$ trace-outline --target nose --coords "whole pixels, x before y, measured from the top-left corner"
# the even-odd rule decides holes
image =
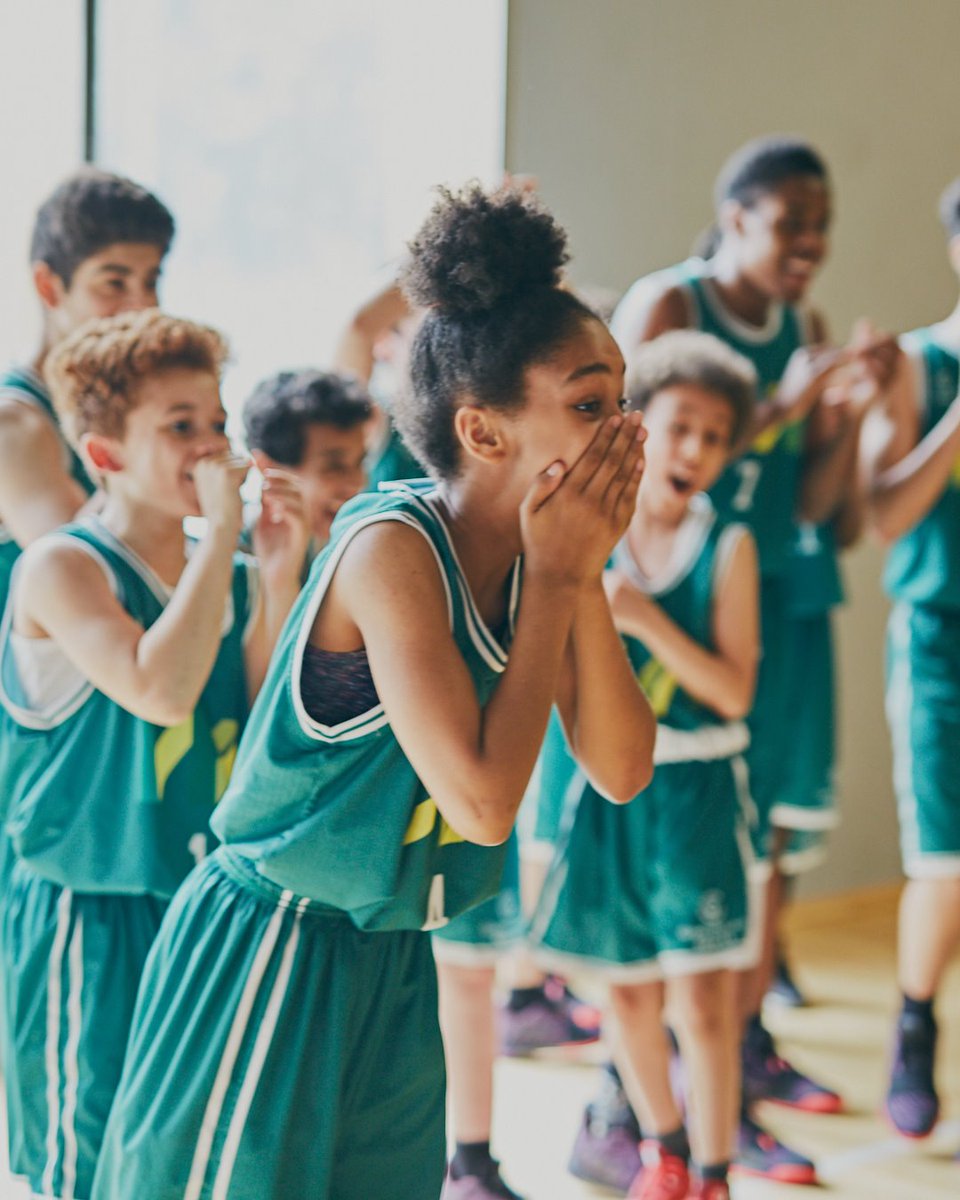
[[[120,313],[134,312],[149,308],[156,307],[158,303],[158,297],[156,285],[129,281],[125,294],[117,310]]]

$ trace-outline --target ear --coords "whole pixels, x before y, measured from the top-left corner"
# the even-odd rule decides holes
[[[733,233],[739,235],[743,233],[743,223],[746,210],[737,200],[729,199],[722,202],[717,212],[716,223],[723,233]]]
[[[98,473],[107,475],[121,471],[124,466],[119,444],[116,439],[88,432],[81,437],[80,444],[83,452]]]
[[[502,421],[499,414],[489,408],[468,404],[458,407],[454,415],[454,429],[460,443],[468,455],[489,462],[501,461],[506,455],[506,445],[502,431]]]
[[[39,261],[32,264],[32,275],[35,289],[45,308],[57,308],[62,301],[67,290],[62,280],[46,262]]]

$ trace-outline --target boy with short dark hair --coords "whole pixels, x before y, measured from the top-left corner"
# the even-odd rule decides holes
[[[41,345],[31,363],[0,372],[0,607],[5,599],[10,573],[22,546],[74,517],[95,487],[78,455],[64,440],[41,372],[50,351],[86,320],[156,305],[159,273],[174,234],[174,218],[157,197],[128,179],[87,166],[66,179],[38,209],[31,241],[30,257],[34,286],[44,311]]]
[[[366,390],[354,377],[311,369],[296,371],[281,371],[261,381],[245,403],[243,415],[246,443],[260,471],[273,470],[286,471],[296,477],[304,496],[314,552],[326,545],[333,520],[342,505],[365,487],[365,428],[374,410]]]

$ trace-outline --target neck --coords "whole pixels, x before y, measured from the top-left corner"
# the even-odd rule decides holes
[[[759,328],[767,322],[771,307],[771,298],[760,290],[744,275],[731,250],[721,245],[711,263],[710,274],[726,307],[740,319]]]
[[[488,487],[481,487],[468,477],[440,483],[439,492],[441,510],[469,587],[481,613],[486,619],[498,617],[502,608],[504,583],[515,559],[522,551],[518,508],[499,497]]]
[[[674,532],[682,525],[688,510],[686,506],[680,509],[674,504],[664,501],[658,502],[650,497],[644,497],[641,489],[635,514],[634,521],[647,532],[663,536]]]
[[[182,519],[168,515],[121,494],[109,494],[99,517],[100,521],[116,537],[121,540],[132,550],[167,584],[177,584],[185,562],[185,538]]]

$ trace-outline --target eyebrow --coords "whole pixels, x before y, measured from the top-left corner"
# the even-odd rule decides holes
[[[571,373],[567,378],[566,382],[570,383],[590,375],[602,373],[608,375],[612,373],[608,365],[601,362],[595,362],[578,368]]]

